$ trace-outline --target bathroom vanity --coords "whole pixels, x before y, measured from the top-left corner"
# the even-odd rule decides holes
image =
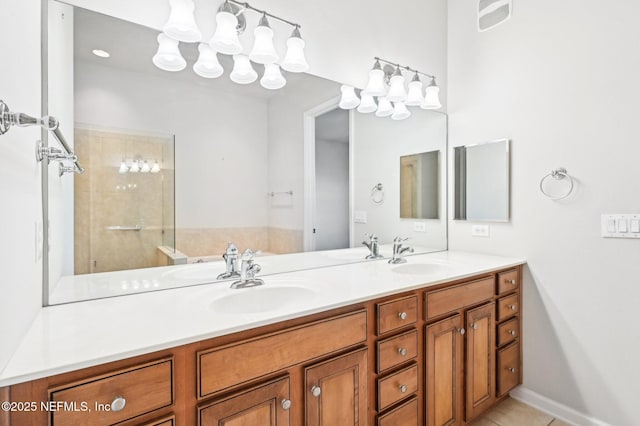
[[[41,315],[0,379],[0,399],[13,402],[12,411],[2,413],[0,424],[7,425],[211,425],[436,425],[468,423],[508,394],[522,380],[521,357],[521,289],[523,260],[452,252],[413,256],[406,265],[389,265],[385,260],[317,269],[266,277],[264,286],[240,290],[228,290],[228,282],[45,308],[52,313]],[[78,320],[89,323],[65,330],[57,329]],[[282,307],[269,307],[271,300],[282,300]],[[228,311],[211,309],[227,305]],[[295,303],[287,304],[288,293]]]

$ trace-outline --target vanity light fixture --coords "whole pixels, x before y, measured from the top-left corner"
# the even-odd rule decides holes
[[[129,168],[126,163],[124,159],[123,159],[119,167],[118,172],[121,174],[127,173],[129,170]]]
[[[435,82],[435,77],[432,77],[431,81],[425,92],[426,92],[424,100],[421,104],[421,108],[426,109],[437,109],[441,108],[441,104],[439,98],[439,88]]]
[[[271,90],[282,88],[286,83],[286,79],[281,72],[281,68],[290,72],[304,72],[310,69],[304,54],[305,43],[300,34],[300,25],[254,7],[248,3],[235,0],[225,0],[219,7],[215,17],[216,25],[214,35],[208,43],[199,43],[199,57],[193,68],[195,73],[205,78],[217,78],[225,72],[218,60],[217,53],[233,55],[234,67],[230,75],[231,80],[239,84],[249,84],[257,80],[257,74],[250,62],[264,65],[264,74],[260,81],[262,86]],[[194,0],[169,0],[171,12],[162,34],[158,38],[158,50],[152,61],[158,68],[168,71],[180,71],[186,67],[186,63],[179,50],[179,42],[202,42],[202,36],[197,26],[194,15]],[[268,18],[275,19],[293,27],[293,31],[286,43],[287,47],[285,56],[281,64],[277,63],[280,57],[273,43],[274,33]],[[246,28],[246,19],[245,14],[248,10],[262,14],[258,24],[254,29],[254,43],[249,54],[245,54],[239,36]]]
[[[360,99],[355,92],[355,88],[351,86],[345,85],[341,85],[341,98],[339,103],[339,107],[343,109],[352,109],[357,107],[360,103]]]
[[[129,169],[129,173],[139,173],[140,171],[140,167],[139,162],[134,160],[130,168]]]
[[[156,160],[154,164],[151,168],[150,172],[152,173],[156,173],[160,172],[160,166],[157,160]]]
[[[387,117],[393,114],[394,110],[394,108],[392,104],[388,100],[385,96],[380,96],[382,97],[378,97],[378,107],[375,115],[378,117]]]
[[[369,72],[369,79],[366,87],[363,91],[363,93],[368,94],[372,96],[385,96],[387,92],[384,79],[385,74],[381,67],[380,61],[376,58],[373,68]]]
[[[392,119],[397,121],[402,120],[403,120],[410,117],[411,113],[407,108],[404,102],[395,102],[394,105],[394,110],[391,116]]]
[[[110,53],[106,51],[99,49],[93,49],[92,52],[95,56],[97,56],[101,58],[108,58],[110,57]]]
[[[360,104],[357,109],[358,112],[363,113],[369,113],[373,112],[377,110],[377,105],[375,100],[373,96],[369,94],[363,92],[361,95],[361,100]]]
[[[147,160],[144,160],[143,164],[140,169],[140,173],[149,173],[151,169],[151,168]]]
[[[405,102],[407,95],[404,84],[405,80],[399,66],[396,66],[395,71],[390,79],[389,87],[390,85],[389,91],[387,95],[387,99],[391,102]]]
[[[405,102],[407,106],[420,106],[424,102],[424,98],[422,94],[422,89],[423,85],[421,81],[417,72],[416,72],[412,80],[408,85],[409,89],[407,95],[406,102]]]

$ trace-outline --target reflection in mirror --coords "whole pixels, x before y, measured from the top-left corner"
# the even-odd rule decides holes
[[[509,140],[504,139],[480,144],[455,147],[454,152],[454,219],[459,220],[490,221],[509,221]]]
[[[256,261],[262,268],[261,275],[363,261],[369,251],[360,244],[366,232],[379,234],[382,255],[391,256],[391,242],[396,235],[411,236],[417,252],[446,250],[446,220],[429,221],[427,233],[413,233],[413,222],[401,221],[398,214],[400,177],[396,166],[400,156],[427,151],[446,151],[446,114],[421,110],[403,122],[337,110],[340,83],[307,74],[284,73],[287,85],[279,90],[266,90],[257,83],[242,86],[230,81],[231,57],[218,55],[226,74],[214,79],[201,78],[190,69],[198,56],[197,45],[180,43],[180,50],[189,65],[183,72],[161,71],[152,64],[158,30],[52,0],[48,1],[48,113],[58,117],[71,135],[81,158],[87,158],[88,174],[74,180],[49,177],[48,193],[51,245],[48,264],[48,292],[51,304],[214,282],[226,270],[222,255],[232,241],[240,252],[248,248],[263,251]],[[384,183],[386,201],[380,205],[370,202],[370,190],[378,182]],[[370,213],[368,221],[350,219],[356,210]],[[315,133],[307,127],[307,118],[322,105],[322,113],[312,115]],[[443,197],[443,176],[440,170],[438,196]],[[314,234],[314,243],[307,247],[305,232]],[[307,165],[306,152],[315,152],[315,161]],[[94,55],[94,48],[110,53],[108,58]],[[441,200],[435,217],[443,218]],[[264,71],[262,65],[253,64],[259,75]],[[151,173],[157,160],[159,172]],[[304,249],[324,251],[301,253]]]
[[[439,157],[439,151],[428,152],[400,157],[400,218],[428,219],[437,219],[439,211],[438,199]]]

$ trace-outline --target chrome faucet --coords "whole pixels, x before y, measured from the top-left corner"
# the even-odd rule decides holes
[[[389,261],[390,264],[397,264],[406,263],[407,261],[402,255],[407,252],[412,253],[414,252],[414,249],[410,247],[403,247],[403,242],[409,239],[407,238],[396,237],[393,241],[393,257]]]
[[[374,234],[368,234],[364,234],[369,238],[369,242],[363,241],[362,244],[366,246],[370,250],[370,254],[365,257],[365,259],[373,259],[382,258],[383,256],[379,254],[379,250],[378,237]]]
[[[219,275],[217,277],[218,280],[223,280],[231,278],[240,276],[238,265],[238,248],[231,242],[229,242],[226,251],[222,256],[226,263],[226,272]]]
[[[254,256],[260,253],[260,251],[255,252],[250,249],[246,249],[242,254],[241,259],[240,280],[234,282],[231,286],[232,289],[246,288],[263,285],[264,281],[255,277],[255,275],[261,271],[260,265],[254,263]]]

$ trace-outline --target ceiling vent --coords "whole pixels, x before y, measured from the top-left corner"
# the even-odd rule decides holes
[[[479,32],[487,31],[508,20],[512,14],[512,0],[478,0],[478,28]]]

